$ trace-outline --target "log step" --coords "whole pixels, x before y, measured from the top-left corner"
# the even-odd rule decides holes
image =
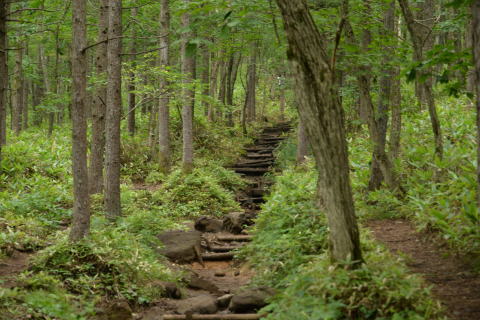
[[[257,320],[262,318],[266,315],[252,314],[223,314],[201,315],[196,314],[192,315],[178,315],[169,314],[161,316],[158,320],[189,320],[187,319],[194,320]]]
[[[265,201],[266,200],[262,198],[264,197],[250,197],[248,198],[241,198],[237,201],[244,203],[264,203]]]
[[[251,241],[253,237],[250,235],[228,235],[224,236],[217,236],[217,240],[222,241],[228,242],[232,241],[236,241],[240,242],[245,241]]]
[[[235,170],[234,171],[238,173],[251,174],[256,174],[261,175],[266,173],[270,170],[267,168],[248,168],[242,167],[244,168],[235,168]]]
[[[202,254],[202,259],[205,261],[219,261],[232,260],[234,257],[234,253],[230,252],[222,252],[218,253],[210,253]]]
[[[243,246],[213,246],[209,248],[209,252],[210,251],[217,253],[223,253],[233,251],[242,247]]]

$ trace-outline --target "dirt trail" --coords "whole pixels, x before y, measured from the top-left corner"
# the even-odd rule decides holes
[[[245,225],[251,225],[252,219],[257,216],[271,183],[264,175],[271,171],[275,160],[273,152],[284,138],[284,134],[291,129],[289,125],[285,123],[263,129],[252,145],[245,147],[246,153],[231,169],[242,176],[247,182],[248,186],[242,193],[237,195],[237,200],[244,211],[237,213],[232,213],[226,216],[223,221],[212,218],[204,218],[205,225],[201,228],[197,225],[195,228],[200,231],[211,231],[202,228],[214,228],[220,224],[222,229],[215,232],[202,232],[200,249],[203,260],[181,266],[192,274],[186,293],[181,299],[163,299],[155,306],[142,313],[139,318],[144,320],[163,319],[257,319],[261,317],[254,313],[256,309],[242,308],[244,300],[232,307],[231,301],[241,296],[236,294],[238,289],[248,284],[255,272],[233,260],[234,250],[242,246],[251,239],[245,229]],[[249,293],[242,299],[252,302],[249,307],[255,304],[256,300],[264,294],[262,290],[267,290],[259,287],[259,291]]]
[[[16,278],[19,274],[27,269],[29,260],[32,254],[30,253],[26,253],[15,250],[10,257],[5,258],[0,261],[0,286],[6,288],[11,288],[15,286],[16,282]]]
[[[407,257],[407,264],[411,271],[422,275],[428,284],[432,286],[432,291],[435,297],[444,305],[448,315],[451,319],[466,320],[473,320],[480,319],[480,276],[466,263],[460,258],[448,252],[446,246],[432,237],[417,232],[411,223],[406,220],[396,219],[368,221],[367,225],[373,232],[375,237],[382,242],[395,253],[404,253]]]

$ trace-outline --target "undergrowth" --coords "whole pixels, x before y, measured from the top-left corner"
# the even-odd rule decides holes
[[[366,230],[362,230],[362,247],[366,263],[356,270],[348,270],[332,266],[327,251],[327,228],[324,215],[319,212],[313,200],[316,188],[316,175],[312,165],[308,163],[305,167],[285,170],[281,176],[277,177],[272,193],[263,207],[262,213],[257,220],[252,243],[240,251],[240,256],[247,257],[256,272],[255,284],[266,285],[276,288],[279,292],[264,310],[270,313],[267,319],[429,319],[440,319],[439,306],[430,296],[422,281],[418,278],[409,274],[401,260],[392,256],[377,243],[372,241]]]

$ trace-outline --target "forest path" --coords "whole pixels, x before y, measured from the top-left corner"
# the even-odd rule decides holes
[[[460,258],[451,253],[441,241],[437,241],[433,238],[417,232],[414,227],[409,221],[401,219],[370,220],[367,225],[373,232],[374,236],[396,254],[403,254],[407,256],[407,265],[411,271],[421,275],[432,288],[432,292],[445,308],[449,318],[459,320],[469,320],[480,319],[480,276],[474,272],[473,268]]]
[[[202,232],[201,253],[203,260],[181,266],[190,274],[187,280],[187,289],[182,299],[167,298],[159,300],[156,305],[141,313],[139,318],[144,320],[191,319],[210,319],[237,320],[260,319],[260,315],[255,314],[256,310],[263,306],[269,293],[269,288],[256,288],[239,293],[239,288],[248,285],[255,272],[233,259],[235,250],[241,247],[252,238],[245,229],[245,225],[251,225],[259,212],[265,196],[272,183],[265,174],[272,171],[272,167],[275,161],[273,152],[284,138],[284,134],[292,129],[287,122],[264,128],[251,145],[245,147],[246,153],[231,169],[242,176],[247,181],[247,188],[237,195],[237,200],[242,208],[242,212],[228,214],[224,217],[223,221],[207,217],[202,218],[191,224],[191,228]],[[215,228],[218,224],[222,224],[222,229],[215,232],[204,232]],[[204,224],[199,226],[199,220]]]

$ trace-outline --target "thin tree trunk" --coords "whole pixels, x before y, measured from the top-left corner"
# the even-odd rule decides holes
[[[87,149],[87,130],[86,107],[87,63],[85,49],[87,42],[86,13],[86,0],[73,0],[73,45],[72,68],[73,87],[72,130],[73,182],[74,195],[73,216],[70,238],[71,241],[78,241],[88,234],[90,227],[90,204],[88,188]]]
[[[132,70],[129,75],[128,92],[128,120],[127,118],[128,126],[128,132],[132,137],[135,133],[135,116],[136,112],[135,109],[136,103],[136,99],[135,88],[136,90],[135,81],[136,76],[134,70]],[[132,46],[131,50],[132,58],[132,62],[131,69],[135,68],[136,64],[135,62],[137,50],[136,35],[136,30],[135,26],[132,26]],[[135,19],[138,14],[138,8],[133,8],[131,12],[132,19]]]
[[[160,91],[158,124],[159,138],[159,160],[160,166],[164,172],[170,171],[171,163],[171,148],[169,122],[170,112],[170,93],[168,80],[165,76],[161,76],[160,81]],[[161,0],[161,4],[160,23],[161,27],[160,34],[160,69],[165,70],[170,66],[170,50],[169,46],[170,40],[169,36],[170,28],[170,15],[169,0]]]
[[[410,8],[407,0],[398,0],[408,29],[411,36],[414,52],[414,59],[417,63],[423,60],[423,55],[424,45],[432,43],[426,39],[431,37],[429,28],[426,28],[424,24],[417,22]],[[424,82],[420,83],[425,100],[427,104],[434,137],[435,153],[440,159],[443,158],[443,143],[441,127],[437,112],[433,91],[433,82],[430,76]],[[429,3],[433,5],[430,1]]]
[[[183,144],[182,165],[185,172],[190,172],[193,168],[193,110],[192,106],[194,103],[194,89],[192,88],[195,69],[194,53],[187,51],[189,43],[193,35],[190,30],[182,35],[182,44],[181,48],[182,60],[182,73],[184,77],[183,85],[184,85],[182,96],[183,96],[182,119],[183,127],[182,131],[183,135]],[[189,12],[185,12],[182,16],[182,26],[187,30],[190,26],[191,20]],[[190,4],[191,0],[184,0],[184,2],[187,6]]]
[[[7,24],[6,20],[7,16],[8,6],[7,0],[0,0],[0,162],[2,159],[2,148],[6,143],[6,117],[7,99],[8,77],[7,54]]]
[[[16,135],[19,135],[22,129],[23,100],[24,96],[23,91],[23,48],[20,48],[15,52],[15,67],[14,71],[15,75],[14,90],[14,105],[12,105],[12,118],[13,130]],[[22,43],[18,43],[19,48],[24,45]]]
[[[480,0],[474,0],[471,7],[472,15],[473,19],[472,26],[472,48],[474,60],[475,80],[476,102],[476,121],[477,129],[476,127],[477,135],[477,166],[476,170],[477,176],[477,210],[480,211]]]
[[[217,91],[217,79],[218,75],[219,63],[218,59],[215,59],[215,55],[213,52],[211,55],[212,66],[211,70],[210,83],[209,94],[212,99],[214,99]],[[214,121],[215,115],[215,105],[210,103],[209,106],[208,110],[208,114],[207,116],[209,121]]]
[[[247,75],[247,79],[245,105],[246,105],[245,109],[246,115],[245,117],[247,122],[255,121],[256,117],[256,85],[257,81],[256,72],[256,63],[258,47],[258,43],[255,41],[252,45],[251,53],[248,68]]]
[[[107,93],[106,86],[102,83],[97,87],[92,100],[92,133],[90,159],[89,178],[89,191],[91,194],[102,193],[104,185],[104,174],[105,136],[105,124]],[[99,9],[98,36],[98,41],[101,42],[96,48],[95,57],[95,65],[97,77],[107,80],[107,43],[103,42],[108,38],[108,27],[109,23],[108,12],[108,0],[101,0]]]
[[[44,87],[46,96],[50,95],[52,94],[52,90],[49,76],[48,75],[48,63],[47,58],[45,53],[45,49],[43,44],[40,44],[39,47],[40,60],[42,71]],[[54,112],[49,110],[48,114],[49,124],[48,131],[48,135],[51,136],[53,132],[53,128]]]
[[[304,122],[316,161],[319,174],[318,189],[320,206],[324,209],[327,216],[330,233],[330,248],[332,261],[339,263],[347,261],[354,261],[353,267],[362,260],[358,226],[357,225],[349,174],[349,165],[346,139],[344,130],[343,113],[330,65],[330,58],[326,52],[326,45],[309,11],[305,0],[277,0],[283,19],[289,45],[289,58],[293,66],[299,108],[300,118]]]
[[[121,96],[121,52],[122,44],[120,38],[122,34],[122,21],[121,17],[122,9],[122,0],[109,0],[109,27],[108,34],[109,40],[107,46],[107,57],[108,63],[107,72],[108,76],[106,110],[106,142],[105,165],[106,169],[105,192],[105,208],[106,214],[109,220],[114,220],[121,215],[120,186],[120,128],[121,106],[122,101]]]
[[[207,46],[205,45],[201,48],[202,54],[202,67],[201,80],[203,87],[202,93],[203,97],[202,107],[203,107],[205,116],[208,116],[209,104],[209,103],[205,97],[209,96],[210,90],[209,85],[210,87],[210,57],[211,55]]]
[[[228,67],[227,75],[226,94],[226,104],[228,108],[227,119],[227,125],[232,128],[234,124],[233,119],[233,113],[234,93],[235,85],[237,77],[238,70],[242,57],[234,53],[233,52],[229,60]]]
[[[399,157],[400,149],[401,138],[402,118],[402,109],[401,102],[402,102],[401,89],[400,66],[394,66],[392,72],[392,86],[390,91],[391,109],[391,125],[390,130],[389,151],[389,155],[392,161]],[[399,39],[401,38],[401,29],[400,20],[395,19],[394,28],[394,33],[397,34]],[[395,46],[396,48],[399,44],[398,41],[397,39]]]
[[[305,128],[305,126],[301,120],[299,120],[297,138],[297,149],[296,158],[297,164],[301,164],[305,162],[305,158],[307,155],[308,149],[308,145],[307,134]]]

